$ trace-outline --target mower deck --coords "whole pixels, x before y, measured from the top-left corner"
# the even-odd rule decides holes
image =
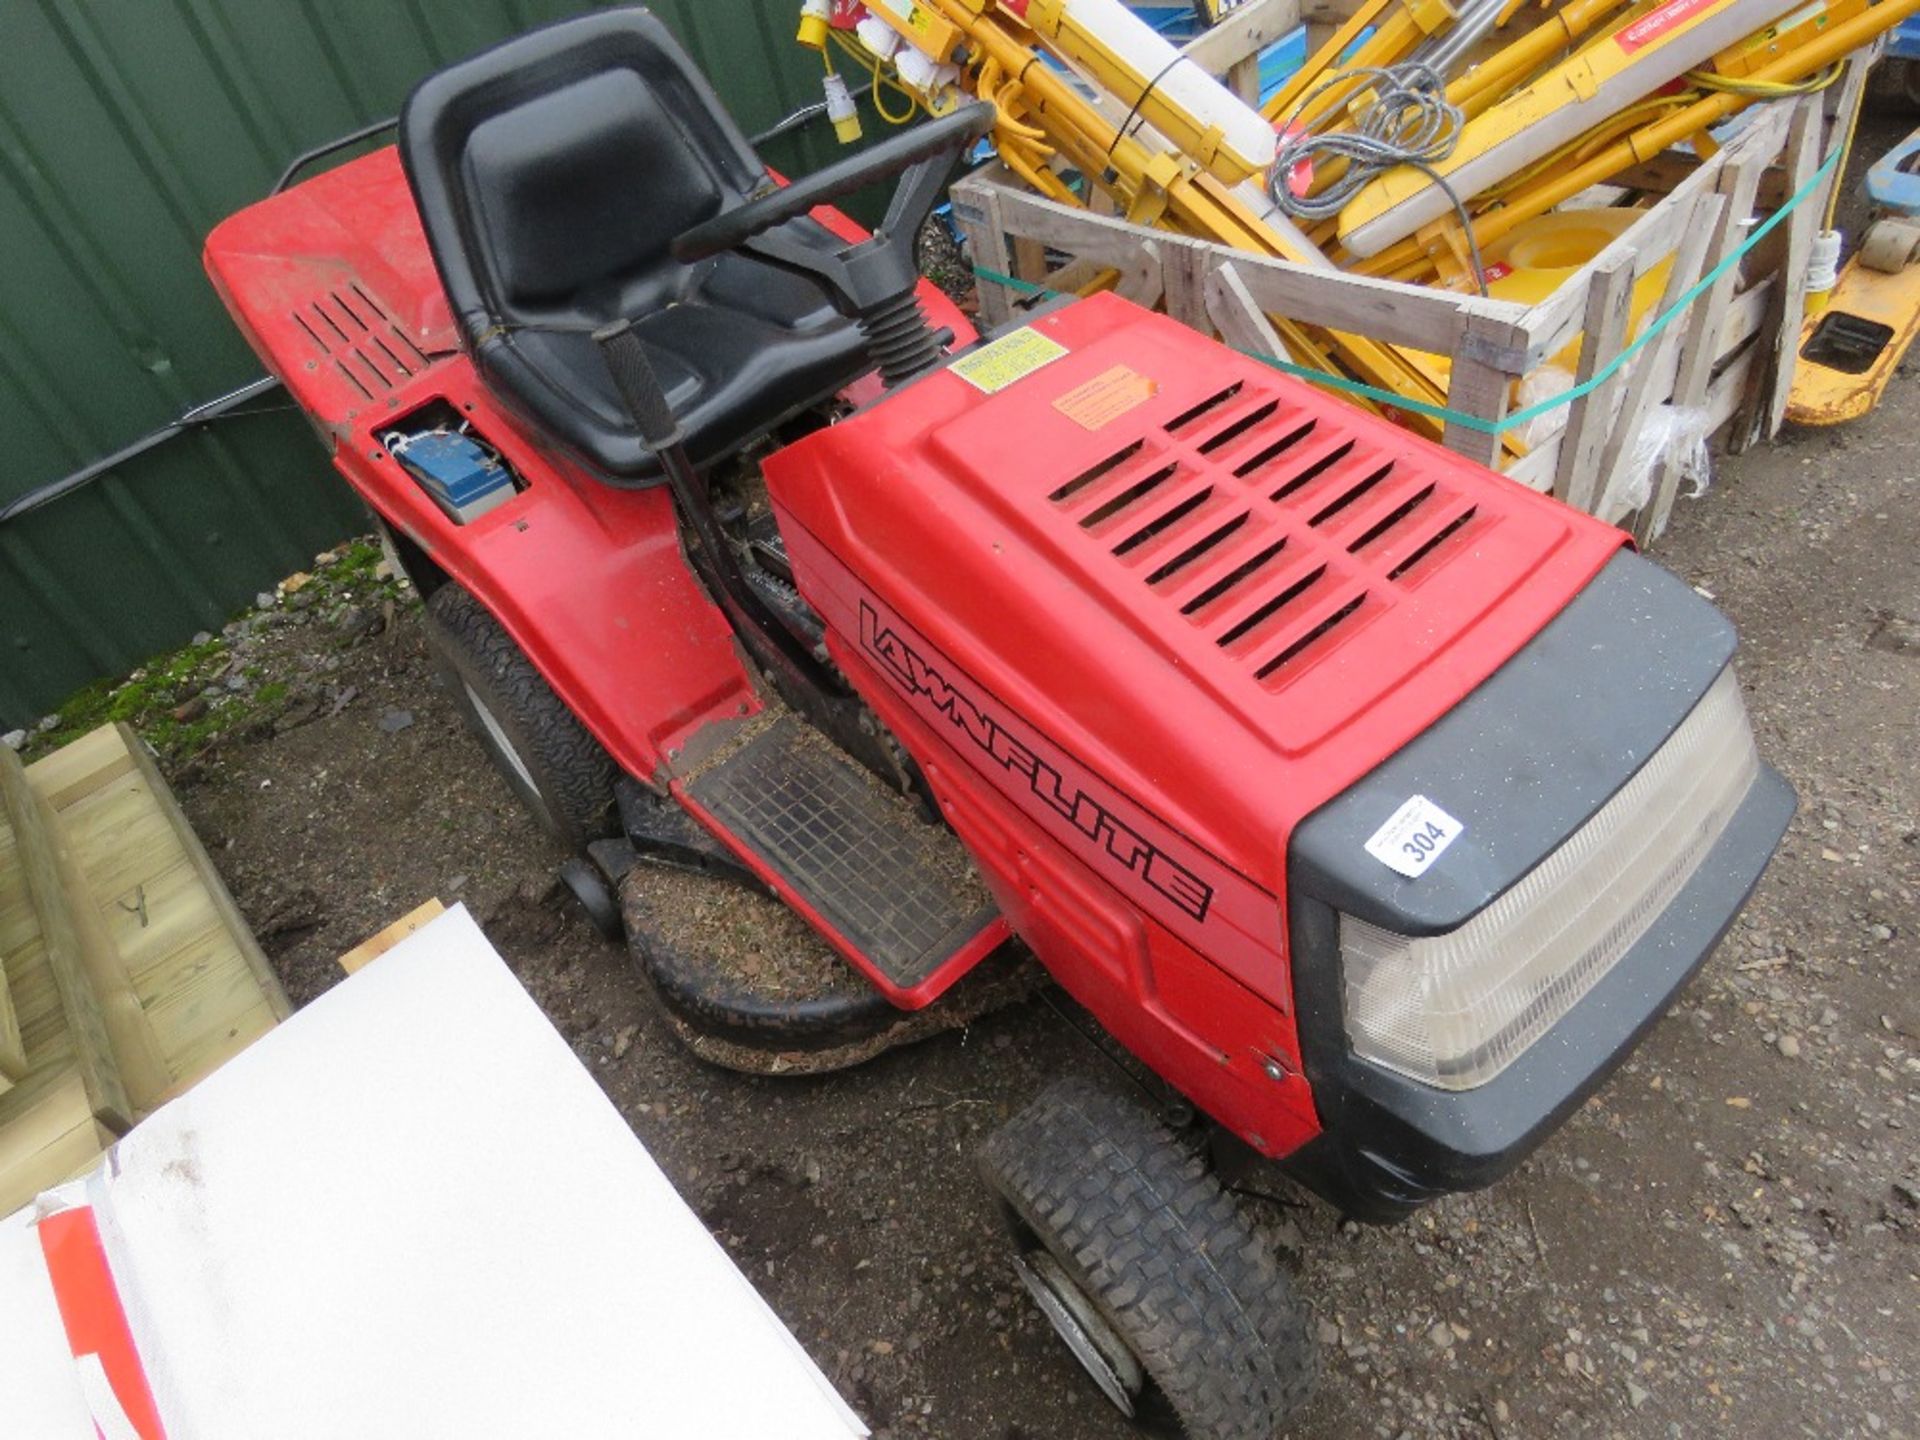
[[[620,906],[630,949],[677,1038],[702,1060],[734,1071],[775,1076],[801,1076],[852,1067],[891,1049],[956,1028],[1033,994],[1045,976],[1021,945],[1002,945],[935,1002],[915,1012],[895,1009],[785,905],[738,873],[686,870],[643,861],[629,868],[619,886]]]

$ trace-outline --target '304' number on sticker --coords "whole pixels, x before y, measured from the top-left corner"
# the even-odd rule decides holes
[[[1369,854],[1406,878],[1417,878],[1426,872],[1464,830],[1464,825],[1425,797],[1417,795],[1410,798],[1367,841],[1365,847]]]

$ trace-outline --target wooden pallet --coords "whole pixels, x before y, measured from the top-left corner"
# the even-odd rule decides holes
[[[209,1073],[291,1012],[282,988],[143,744],[123,724],[99,729],[28,768],[0,749],[0,1024],[0,1178],[0,1215],[93,1163],[102,1150],[140,1118]]]

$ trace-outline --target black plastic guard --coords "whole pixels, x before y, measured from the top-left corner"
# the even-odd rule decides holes
[[[1671,736],[1732,658],[1737,641],[1730,621],[1683,582],[1652,562],[1623,551],[1534,639],[1438,723],[1296,828],[1290,855],[1292,886],[1372,923],[1412,936],[1446,933],[1470,919],[1577,831]],[[1416,880],[1404,878],[1366,854],[1365,842],[1410,796],[1423,795],[1466,826],[1444,858]]]
[[[1299,1178],[1358,1219],[1389,1222],[1446,1192],[1484,1187],[1510,1171],[1621,1063],[1710,954],[1746,901],[1784,833],[1797,803],[1786,781],[1765,765],[1722,838],[1653,927],[1569,1013],[1496,1079],[1468,1091],[1444,1091],[1361,1060],[1346,1040],[1338,931],[1340,911],[1408,936],[1444,933],[1464,923],[1534,868],[1612,797],[1679,726],[1731,659],[1736,639],[1727,619],[1674,576],[1636,556],[1623,552],[1535,639],[1444,719],[1296,830],[1290,868],[1290,934],[1303,1056],[1324,1133],[1286,1162]],[[1404,879],[1366,854],[1365,841],[1409,796],[1422,793],[1466,825],[1443,859],[1417,881]]]

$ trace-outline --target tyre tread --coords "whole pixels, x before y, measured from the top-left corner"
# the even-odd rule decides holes
[[[1054,1084],[988,1139],[979,1157],[986,1182],[1081,1285],[1129,1343],[1194,1440],[1271,1440],[1284,1420],[1307,1399],[1319,1372],[1307,1314],[1271,1251],[1203,1163],[1185,1150],[1144,1107],[1077,1078]]]
[[[428,629],[436,654],[452,681],[466,681],[486,693],[497,720],[509,731],[538,788],[548,814],[536,815],[556,837],[577,851],[614,831],[614,787],[619,773],[612,759],[558,696],[493,615],[469,592],[451,581],[439,587],[426,604]],[[487,740],[466,696],[456,691],[450,696],[484,744]]]

